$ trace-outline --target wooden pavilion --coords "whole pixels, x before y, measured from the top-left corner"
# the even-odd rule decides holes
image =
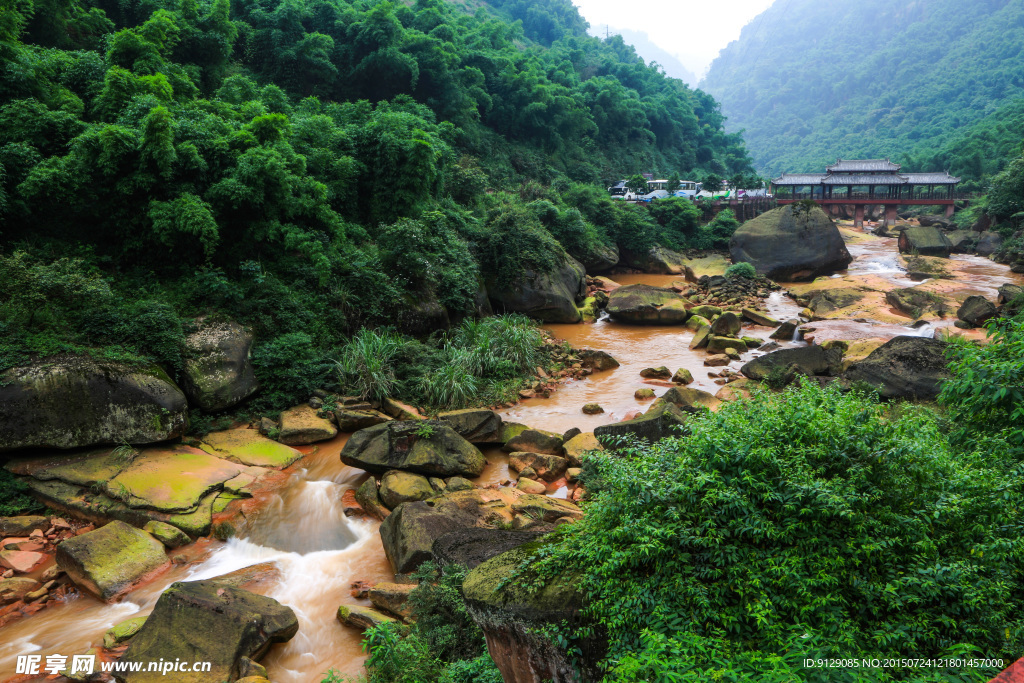
[[[955,201],[970,198],[954,190],[961,179],[945,173],[901,173],[901,165],[886,159],[845,160],[837,159],[836,163],[828,166],[824,174],[808,173],[793,174],[785,173],[771,181],[771,189],[780,205],[810,198],[830,211],[840,205],[854,205],[855,224],[859,227],[863,225],[864,207],[870,205],[885,205],[886,225],[895,224],[897,207],[901,205],[945,205],[947,217],[953,214]],[[789,189],[789,197],[778,197],[778,189]]]

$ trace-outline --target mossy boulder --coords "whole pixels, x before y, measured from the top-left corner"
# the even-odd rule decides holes
[[[643,284],[621,286],[611,293],[606,310],[615,321],[624,323],[664,325],[683,324],[689,316],[682,297],[672,289],[655,287]]]
[[[830,217],[816,204],[799,202],[771,210],[743,223],[735,232],[730,241],[730,251],[733,263],[747,262],[753,265],[758,274],[779,281],[809,281],[821,275],[827,275],[846,268],[853,260],[837,227]]]
[[[763,381],[775,370],[795,366],[798,371],[808,376],[838,376],[842,368],[843,348],[833,347],[827,350],[821,346],[813,345],[811,346],[775,351],[756,358],[743,365],[740,370],[743,375],[750,379]]]
[[[743,308],[741,312],[743,317],[757,325],[769,327],[777,327],[782,323],[765,313],[764,313],[751,308]]]
[[[501,418],[494,410],[480,409],[465,409],[439,413],[437,418],[442,421],[448,423],[458,434],[471,443],[476,444],[500,443],[502,422]]]
[[[978,234],[978,241],[976,247],[976,253],[980,256],[991,256],[1001,249],[1003,242],[1003,237],[998,232],[990,231],[986,231]]]
[[[473,569],[483,562],[502,553],[530,542],[549,531],[540,527],[515,530],[484,528],[473,527],[452,532],[443,535],[436,540],[432,548],[433,559],[441,566],[461,566],[467,569]]]
[[[345,407],[341,407],[334,411],[335,421],[340,432],[352,432],[386,422],[392,420],[393,418],[379,411],[370,409],[353,409]]]
[[[590,451],[603,451],[604,447],[593,433],[585,432],[573,437],[564,443],[563,447],[564,455],[571,466],[579,466],[581,463],[581,458],[582,454]]]
[[[903,398],[934,399],[940,391],[942,382],[950,378],[945,355],[946,342],[922,337],[897,336],[870,353],[865,359],[850,366],[842,377],[850,382],[863,382],[873,386],[883,398]]]
[[[607,352],[598,350],[588,349],[581,349],[577,351],[582,367],[591,369],[595,371],[604,371],[613,369],[620,366],[619,362]]]
[[[159,598],[153,611],[137,634],[132,639],[121,661],[127,663],[141,662],[144,671],[118,674],[118,678],[125,683],[166,683],[167,677],[158,672],[145,672],[147,662],[180,660],[210,662],[211,670],[205,673],[174,672],[175,683],[207,683],[237,680],[240,676],[243,658],[257,661],[264,656],[272,644],[289,641],[298,632],[298,621],[292,609],[272,599],[212,580],[173,583]]]
[[[368,592],[368,597],[375,608],[404,620],[412,618],[412,607],[408,602],[409,595],[417,586],[413,584],[401,584],[390,582],[382,582],[374,585]]]
[[[355,497],[357,502],[364,511],[380,520],[384,520],[390,513],[390,509],[386,506],[380,498],[378,484],[375,477],[371,476],[355,489]]]
[[[707,337],[707,350],[709,354],[727,353],[730,349],[735,350],[739,353],[747,352],[747,346],[745,342],[739,338],[719,336],[712,334]]]
[[[694,381],[692,374],[687,368],[679,368],[674,374],[671,379],[672,383],[687,385]]]
[[[711,325],[706,325],[701,327],[697,330],[689,343],[689,349],[699,349],[707,346],[711,333]]]
[[[595,436],[600,442],[610,436],[632,435],[650,442],[654,442],[666,437],[679,435],[674,427],[685,423],[685,416],[679,408],[669,402],[662,402],[657,405],[653,405],[646,413],[629,420],[597,427],[594,431]]]
[[[984,322],[995,316],[997,312],[995,305],[984,297],[979,295],[973,295],[966,298],[957,311],[957,318],[973,327],[981,326]]]
[[[690,311],[692,316],[698,316],[710,322],[710,321],[723,313],[723,309],[717,306],[706,304],[693,307]]]
[[[794,318],[781,323],[777,329],[769,336],[770,339],[784,341],[792,341],[801,323],[799,319]]]
[[[857,303],[864,298],[864,292],[851,288],[813,290],[798,299],[817,316],[824,316]]]
[[[306,404],[302,404],[282,412],[280,416],[280,429],[278,441],[289,446],[306,445],[330,439],[337,435],[338,429],[329,419],[320,417],[317,410]]]
[[[561,435],[539,429],[526,429],[506,442],[503,449],[508,452],[530,452],[557,455],[561,455],[563,451],[563,440]]]
[[[889,291],[885,297],[888,304],[899,311],[915,319],[934,316],[945,316],[950,310],[942,297],[932,292],[915,287],[901,288]]]
[[[380,534],[386,555],[396,573],[409,573],[432,558],[432,547],[435,540],[444,534],[461,529],[476,527],[498,528],[510,524],[515,514],[511,504],[512,493],[506,490],[476,489],[468,491],[449,492],[427,500],[405,503],[397,507],[380,526]]]
[[[277,468],[285,468],[302,457],[302,452],[261,435],[258,430],[243,427],[207,433],[199,447],[206,452],[221,458],[248,465]]]
[[[686,322],[686,327],[696,332],[703,327],[709,327],[710,329],[711,324],[710,320],[700,315],[692,314],[693,309],[691,309],[691,315]]]
[[[466,604],[474,620],[484,631],[490,655],[506,681],[562,681],[601,680],[596,664],[603,659],[607,644],[600,636],[573,641],[581,651],[576,658],[572,658],[542,633],[549,627],[557,626],[574,630],[587,624],[583,616],[584,598],[577,586],[578,570],[544,580],[539,590],[527,589],[533,585],[531,571],[517,580],[508,581],[547,541],[542,537],[496,556],[480,564],[468,573],[463,584],[463,593]]]
[[[933,226],[921,226],[919,227],[910,227],[900,232],[898,240],[898,248],[901,253],[911,253],[926,256],[948,257],[952,249],[952,244],[943,231]]]
[[[379,492],[381,500],[388,508],[393,509],[404,502],[425,500],[435,496],[436,492],[426,477],[422,475],[398,470],[390,470],[382,477]]]
[[[742,325],[740,318],[733,311],[724,311],[712,324],[712,334],[719,336],[730,337],[734,337],[738,335],[741,329]]]
[[[950,253],[953,254],[963,253],[970,254],[975,252],[978,244],[978,234],[971,230],[954,230],[945,234],[950,243]]]
[[[186,355],[182,380],[182,387],[190,402],[207,412],[215,412],[235,406],[256,392],[259,388],[250,359],[250,353],[253,340],[252,332],[233,321],[202,318],[195,321],[195,330],[185,337]]]
[[[50,527],[50,521],[48,517],[40,515],[26,515],[22,516],[0,517],[0,538],[17,537],[29,536],[32,532],[37,530],[45,532]]]
[[[164,372],[155,366],[141,367],[78,356],[64,356],[6,370],[0,377],[0,452],[22,448],[45,447],[64,449],[106,444],[114,445],[126,442],[133,444],[154,443],[183,436],[188,426],[188,406],[184,394]]]
[[[113,521],[98,529],[64,540],[57,546],[56,563],[72,580],[77,586],[105,601],[110,601],[130,589],[141,580],[166,568],[169,563],[163,544],[147,533],[120,521]]]
[[[686,412],[693,413],[698,412],[703,408],[710,410],[716,410],[721,402],[708,392],[688,387],[673,387],[660,397],[659,401],[668,402]]]
[[[503,281],[495,277],[488,277],[486,285],[488,295],[495,309],[522,313],[546,323],[580,323],[581,315],[577,307],[577,302],[582,302],[585,294],[585,268],[577,261],[565,255],[560,263],[546,270],[526,268],[509,280]]]
[[[447,422],[433,421],[399,421],[395,420],[358,431],[348,440],[340,454],[343,463],[380,475],[391,469],[404,470],[430,476],[446,477],[456,475],[475,477],[481,474],[486,464],[486,460],[480,450],[461,436]]]
[[[660,366],[658,367],[651,367],[642,369],[639,374],[642,378],[653,379],[667,380],[673,375],[667,366]]]

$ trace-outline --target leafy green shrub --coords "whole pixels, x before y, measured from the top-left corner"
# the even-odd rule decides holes
[[[634,660],[649,667],[631,680],[701,680],[674,678],[695,665],[686,653],[699,653],[696,664],[706,677],[732,659],[743,664],[747,677],[756,676],[769,658],[813,651],[846,658],[880,654],[931,657],[964,651],[965,646],[1011,662],[1024,644],[1021,566],[1024,555],[1017,504],[1022,488],[1019,465],[998,454],[953,451],[946,440],[941,422],[932,411],[910,407],[893,414],[874,397],[808,383],[777,394],[762,394],[689,419],[689,435],[594,456],[605,486],[582,521],[560,528],[561,538],[538,553],[510,580],[537,587],[566,571],[582,572],[577,581],[594,627],[608,633],[608,665]]]
[[[353,389],[360,398],[380,401],[391,396],[396,384],[394,361],[403,344],[402,338],[392,331],[377,331],[367,328],[358,331],[341,351],[340,358],[336,365],[341,383],[345,386]]]
[[[328,385],[332,376],[330,362],[322,351],[316,348],[311,337],[303,332],[290,332],[253,347],[252,358],[255,373],[262,389],[253,403],[258,408],[282,409],[307,400],[314,390]]]
[[[751,279],[755,278],[757,275],[756,271],[752,264],[745,262],[740,262],[732,265],[727,268],[724,274],[727,278],[741,277]]]
[[[0,516],[14,516],[34,513],[43,510],[44,506],[38,502],[29,495],[31,490],[27,485],[5,469],[0,468]]]

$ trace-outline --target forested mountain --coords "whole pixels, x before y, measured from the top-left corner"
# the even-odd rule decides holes
[[[603,184],[639,172],[727,175],[752,170],[739,136],[725,134],[717,102],[650,67],[626,44],[586,36],[586,24],[568,0],[496,0],[484,7],[420,0],[413,4],[354,0],[4,0],[0,20],[0,369],[51,353],[81,351],[161,362],[173,376],[181,364],[183,326],[196,315],[228,314],[256,330],[255,356],[264,387],[281,386],[284,393],[264,392],[266,402],[302,399],[340,344],[363,325],[389,325],[421,335],[476,311],[484,277],[505,277],[573,255],[581,259],[619,244],[641,249],[657,240],[679,247],[690,238],[649,215],[609,202]]]
[[[681,80],[692,87],[696,87],[699,80],[696,74],[680,61],[680,59],[654,43],[646,32],[630,29],[623,29],[612,26],[607,28],[610,34],[621,38],[624,43],[633,47],[639,56],[648,62],[656,62],[668,76]],[[606,35],[606,26],[590,27],[590,34],[600,38]]]
[[[1021,135],[1001,133],[996,129],[1006,113],[999,111],[1024,94],[1024,2],[1020,0],[977,0],[968,4],[951,0],[917,0],[895,3],[884,0],[839,0],[823,3],[812,0],[779,0],[744,28],[739,40],[728,45],[714,62],[701,86],[720,100],[731,130],[743,130],[758,168],[772,172],[817,170],[836,158],[890,157],[898,161],[932,161],[932,157],[971,179],[999,170],[997,161],[986,154],[993,148],[979,139],[998,135],[1017,144]],[[975,140],[970,149],[953,149],[952,142],[966,136]],[[974,135],[968,129],[981,122],[981,129]]]

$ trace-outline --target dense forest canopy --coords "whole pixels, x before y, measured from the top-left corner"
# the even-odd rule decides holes
[[[725,133],[719,105],[709,96],[663,74],[616,37],[606,42],[586,35],[587,24],[567,0],[502,0],[474,8],[432,0],[405,3],[333,0],[6,0],[0,16],[0,308],[0,369],[53,353],[86,351],[161,362],[172,374],[180,367],[182,330],[197,315],[228,314],[255,329],[255,356],[264,387],[292,387],[269,402],[300,398],[339,347],[363,325],[385,325],[421,335],[477,312],[484,276],[510,278],[527,266],[549,266],[569,253],[585,263],[594,252],[619,246],[643,250],[657,241],[677,248],[720,238],[713,232],[698,233],[692,207],[677,207],[684,221],[612,203],[603,188],[608,182],[643,171],[698,177],[752,172],[740,135]]]
[[[721,101],[731,129],[743,131],[759,169],[775,173],[819,170],[837,158],[891,157],[906,164],[906,170],[947,168],[971,181],[999,171],[1008,155],[992,156],[995,147],[1020,144],[1019,126],[1011,135],[998,127],[1006,124],[1006,107],[1019,112],[1024,89],[1024,3],[1019,0],[980,0],[966,4],[952,0],[918,0],[900,3],[872,0],[821,3],[810,0],[780,0],[746,26],[739,39],[722,50],[701,85]]]

